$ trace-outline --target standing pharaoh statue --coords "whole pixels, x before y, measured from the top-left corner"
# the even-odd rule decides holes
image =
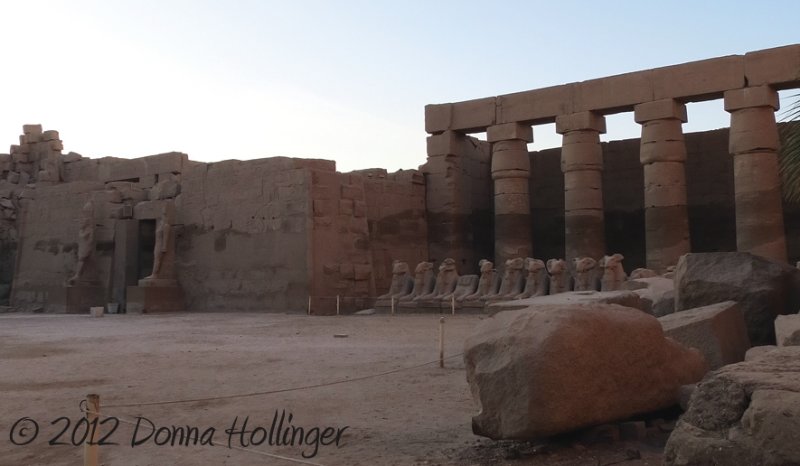
[[[172,283],[167,283],[175,280],[174,269],[174,246],[173,215],[172,210],[165,204],[160,217],[156,223],[154,252],[152,273],[140,281],[140,285],[172,285]]]
[[[77,252],[78,258],[76,269],[74,275],[66,282],[70,286],[82,281],[86,281],[90,262],[95,249],[95,219],[94,221],[95,211],[93,202],[90,198],[82,207],[81,216],[81,222],[78,235],[78,243]]]

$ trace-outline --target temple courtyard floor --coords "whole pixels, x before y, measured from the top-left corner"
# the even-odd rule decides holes
[[[497,442],[472,435],[470,418],[476,411],[466,380],[462,353],[464,340],[483,315],[445,316],[445,366],[439,367],[439,315],[385,315],[326,317],[269,313],[186,313],[162,315],[107,315],[103,317],[13,313],[0,316],[0,465],[73,465],[83,462],[83,436],[96,425],[102,465],[284,465],[298,464],[350,465],[527,464],[558,465],[660,464],[663,440],[584,444],[571,440],[548,444]],[[81,402],[90,392],[100,396],[100,419],[93,424],[82,421]]]

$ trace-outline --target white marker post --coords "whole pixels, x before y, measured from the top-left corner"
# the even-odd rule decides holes
[[[452,315],[455,315],[455,298],[454,293],[451,297],[451,303]]]
[[[97,466],[99,453],[98,448],[98,442],[99,434],[98,430],[99,422],[99,412],[100,408],[99,399],[99,395],[93,394],[88,394],[86,401],[86,416],[88,433],[84,445],[84,466]]]
[[[439,327],[439,364],[440,368],[444,368],[444,328],[445,318],[440,316]]]
[[[336,297],[336,315],[339,316],[340,314],[340,297],[338,294]]]
[[[308,300],[307,315],[311,316],[311,313],[312,297],[310,296],[309,295]]]
[[[392,316],[395,315],[395,301],[393,296],[391,296],[391,314]]]

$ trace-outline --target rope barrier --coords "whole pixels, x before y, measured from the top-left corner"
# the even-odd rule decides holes
[[[104,405],[104,407],[111,408],[122,408],[146,406],[154,406],[189,403],[204,402],[242,398],[289,392],[324,387],[341,384],[365,380],[423,367],[434,364],[438,364],[442,361],[451,359],[463,356],[464,352],[440,359],[412,366],[399,368],[379,373],[348,379],[343,379],[331,382],[307,385],[295,387],[248,393],[242,394],[224,395],[213,397],[162,401],[138,403],[122,404],[114,404]]]

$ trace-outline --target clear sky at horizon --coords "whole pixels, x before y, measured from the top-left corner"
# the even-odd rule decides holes
[[[175,150],[185,152],[194,160],[210,161],[281,156],[334,159],[341,171],[370,167],[415,168],[425,161],[424,105],[484,97],[800,42],[797,26],[800,2],[690,1],[653,2],[633,1],[486,2],[470,1],[331,1],[91,0],[0,0],[0,57],[4,66],[0,89],[0,153],[16,142],[23,123],[37,123],[60,131],[66,149],[91,157],[136,157]],[[690,105],[686,132],[717,128],[729,124],[721,101]],[[607,140],[637,137],[640,130],[630,114],[609,116]],[[561,141],[551,124],[535,127],[533,148],[556,147]]]

